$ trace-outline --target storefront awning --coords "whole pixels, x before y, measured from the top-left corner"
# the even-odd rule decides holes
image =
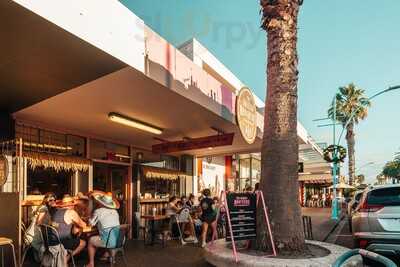
[[[332,176],[329,174],[324,173],[322,174],[300,174],[299,177],[299,181],[308,184],[331,184],[332,182]]]
[[[143,176],[147,178],[148,179],[156,179],[171,180],[175,180],[179,178],[180,177],[187,176],[182,172],[171,170],[161,168],[151,167],[145,166],[147,167],[143,167]]]
[[[64,170],[69,171],[88,171],[91,164],[90,160],[83,158],[67,156],[58,155],[41,153],[33,152],[23,152],[23,157],[27,159],[28,165],[34,169],[38,167],[52,168],[58,171]]]

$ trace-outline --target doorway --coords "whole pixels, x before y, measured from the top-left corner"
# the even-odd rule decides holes
[[[119,201],[120,207],[118,211],[120,215],[120,222],[123,223],[125,222],[128,214],[126,209],[127,205],[127,197],[125,187],[127,182],[128,174],[128,167],[110,164],[96,163],[95,162],[93,172],[93,190],[98,190],[106,192],[112,192],[113,196]]]

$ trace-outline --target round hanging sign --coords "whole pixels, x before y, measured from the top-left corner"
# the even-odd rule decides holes
[[[0,155],[0,186],[2,186],[6,183],[8,174],[8,162],[7,158],[3,155]]]
[[[236,98],[236,116],[238,125],[242,135],[245,140],[248,144],[253,144],[256,138],[257,132],[257,106],[256,108],[254,97],[250,89],[244,86],[239,92]]]

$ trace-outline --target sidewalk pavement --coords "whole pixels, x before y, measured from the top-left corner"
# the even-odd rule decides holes
[[[142,241],[132,240],[127,243],[126,251],[126,255],[128,263],[128,266],[141,267],[185,267],[189,266],[194,267],[213,267],[206,262],[203,255],[204,250],[197,245],[189,244],[183,246],[176,241],[170,241],[165,248],[158,244],[151,246],[145,246]],[[83,252],[82,256],[76,258],[76,267],[84,266],[87,262],[86,252]],[[27,262],[23,265],[26,267],[39,267],[39,265],[31,262]],[[122,258],[117,258],[117,264],[114,265],[115,267],[124,266]],[[109,264],[105,263],[96,262],[96,267],[102,267],[109,266]]]
[[[126,252],[129,266],[142,267],[150,266],[151,267],[184,267],[188,266],[195,267],[213,267],[209,264],[204,260],[204,250],[198,246],[190,244],[183,246],[179,243],[175,241],[169,241],[167,247],[163,248],[157,244],[153,246],[144,246],[143,241],[132,240],[128,242]],[[328,208],[303,208],[303,215],[311,216],[312,220],[313,231],[314,239],[318,241],[324,240],[338,222],[330,219],[330,214],[331,210]],[[77,266],[83,266],[87,261],[84,252],[82,257],[77,258]],[[39,266],[31,263],[27,263],[23,266]],[[96,264],[96,267],[109,266],[105,264]],[[122,263],[122,259],[120,259],[119,264],[114,266],[124,266]]]
[[[338,224],[341,220],[335,220],[331,219],[331,209],[329,208],[302,208],[302,211],[303,215],[312,217],[311,218],[313,231],[313,234],[314,240],[321,241],[326,241],[326,240],[328,236],[331,232]]]

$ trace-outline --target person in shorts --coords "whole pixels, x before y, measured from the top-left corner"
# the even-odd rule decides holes
[[[112,197],[112,193],[107,193],[96,191],[91,195],[95,201],[95,205],[96,207],[89,221],[90,225],[96,226],[99,232],[99,235],[92,236],[89,240],[88,249],[89,259],[89,263],[85,266],[90,267],[94,267],[94,260],[97,248],[112,248],[116,246],[119,237],[120,231],[118,227],[120,224],[118,210],[120,206],[119,201]],[[101,259],[106,260],[109,256],[106,252]]]
[[[210,197],[211,193],[209,189],[204,189],[203,192],[204,198],[201,200],[200,205],[202,212],[200,218],[202,222],[202,232],[201,236],[202,242],[201,246],[204,247],[206,246],[206,240],[208,228],[209,227],[211,226],[212,232],[212,238],[213,240],[216,236],[217,230],[216,232],[217,224],[217,212],[215,206],[214,200]]]

